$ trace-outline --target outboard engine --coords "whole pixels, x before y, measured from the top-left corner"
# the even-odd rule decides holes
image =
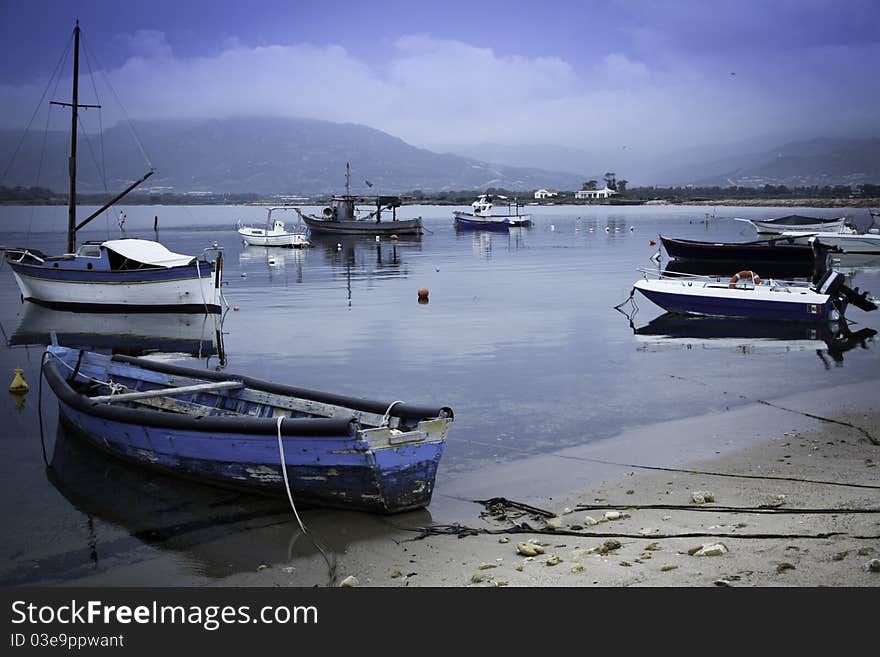
[[[844,285],[845,277],[840,273],[832,269],[828,269],[820,279],[814,286],[814,290],[818,293],[828,295],[836,298]]]

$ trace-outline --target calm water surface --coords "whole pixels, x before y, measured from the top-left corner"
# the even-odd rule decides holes
[[[11,271],[0,272],[0,322],[6,347],[0,348],[0,371],[11,380],[14,367],[22,367],[32,390],[23,401],[2,396],[4,455],[0,468],[7,488],[1,504],[6,539],[0,552],[0,581],[11,584],[66,581],[88,576],[109,583],[130,583],[141,563],[146,583],[200,582],[313,553],[295,538],[283,501],[261,500],[148,474],[82,448],[58,429],[55,396],[45,388],[42,407],[47,454],[55,467],[47,471],[42,461],[37,412],[40,354],[50,331],[101,350],[175,352],[165,358],[301,386],[364,397],[453,406],[455,416],[430,509],[408,518],[413,525],[435,521],[456,496],[456,478],[508,461],[613,436],[629,427],[720,410],[739,403],[737,390],[767,399],[829,386],[877,379],[880,353],[873,338],[832,350],[816,335],[738,323],[709,327],[715,338],[650,329],[662,311],[640,296],[633,322],[613,308],[626,299],[641,267],[651,267],[658,233],[690,239],[742,241],[754,239],[754,228],[731,218],[781,216],[793,209],[717,208],[708,220],[704,207],[533,207],[535,226],[506,233],[455,232],[451,207],[410,206],[397,216],[422,216],[427,230],[421,240],[315,237],[312,250],[294,251],[243,246],[234,229],[238,219],[259,225],[266,210],[252,207],[126,207],[126,236],[154,239],[153,218],[159,216],[159,239],[173,251],[196,254],[216,240],[225,250],[225,293],[231,308],[222,318],[174,315],[113,317],[53,312],[22,304]],[[65,246],[66,207],[0,207],[0,243],[60,252]],[[393,520],[316,509],[306,515],[334,551],[343,551],[355,537],[337,528],[357,524],[357,536],[380,535]],[[880,267],[848,267],[853,284],[880,294]],[[120,236],[114,222],[98,218],[79,240]],[[880,329],[880,314],[849,310],[854,329]],[[418,304],[417,289],[430,289],[430,303]],[[867,210],[850,210],[851,216],[864,223]],[[835,216],[835,210],[809,210],[805,214]]]

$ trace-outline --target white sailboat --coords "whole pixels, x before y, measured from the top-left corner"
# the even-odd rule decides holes
[[[87,242],[76,248],[76,233],[152,175],[152,166],[146,174],[81,222],[76,222],[76,168],[78,113],[79,108],[99,108],[99,105],[79,104],[78,92],[80,28],[77,22],[74,32],[72,102],[52,102],[71,109],[71,146],[69,162],[68,237],[67,252],[54,257],[30,248],[5,248],[5,258],[12,270],[23,299],[54,308],[97,311],[199,312],[221,312],[222,253],[216,246],[206,249],[200,257],[174,253],[158,242],[139,239],[125,239]],[[213,252],[214,258],[208,259],[208,252]]]

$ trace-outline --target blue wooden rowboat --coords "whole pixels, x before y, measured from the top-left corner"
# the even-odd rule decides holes
[[[394,513],[428,506],[432,495],[436,472],[453,414],[449,407],[423,408],[399,402],[378,402],[291,387],[237,375],[194,369],[120,355],[110,356],[50,345],[45,358],[44,377],[57,396],[63,421],[95,446],[123,459],[202,482],[282,496],[285,487],[281,463],[285,463],[291,492],[297,503],[385,513]]]

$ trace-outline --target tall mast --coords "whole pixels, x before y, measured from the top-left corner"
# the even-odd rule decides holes
[[[68,213],[68,253],[74,252],[76,244],[76,170],[77,127],[78,111],[78,71],[80,28],[77,20],[74,32],[74,53],[71,124],[71,152],[69,162],[69,173],[70,179]]]
[[[350,196],[350,166],[348,162],[346,164],[346,196]]]

